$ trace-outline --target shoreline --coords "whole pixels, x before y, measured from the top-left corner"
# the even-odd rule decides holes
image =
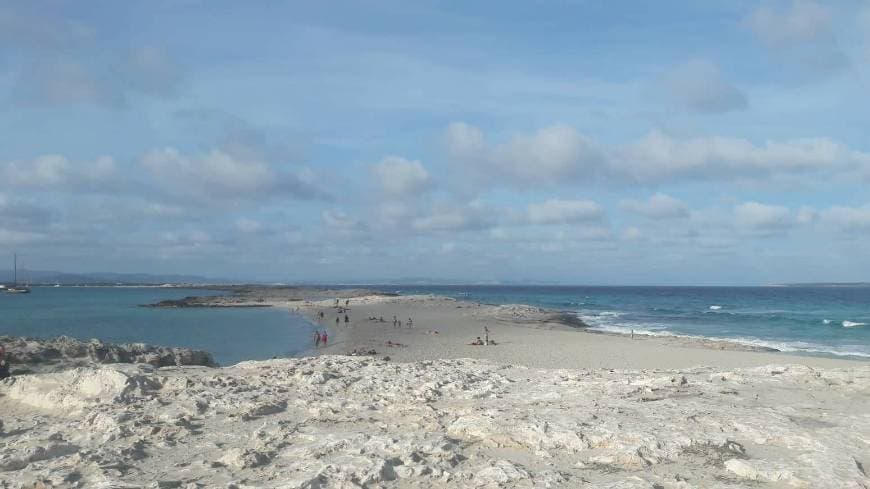
[[[848,368],[866,365],[869,360],[859,357],[842,357],[824,354],[792,352],[751,345],[732,340],[682,336],[631,335],[566,325],[554,320],[554,311],[521,305],[487,305],[444,297],[427,295],[352,299],[349,314],[351,325],[334,327],[335,311],[328,301],[309,301],[295,305],[308,320],[328,329],[330,336],[329,347],[309,351],[319,355],[374,351],[398,361],[434,360],[448,358],[478,358],[505,364],[514,364],[546,368],[685,368],[701,365],[744,367],[774,364],[798,364],[807,366]],[[483,327],[489,328],[498,344],[494,346],[470,346],[469,342],[482,334]],[[402,318],[414,317],[414,328],[392,328],[393,313]],[[318,323],[316,316],[321,310],[326,313],[326,323]],[[371,321],[367,318],[382,316],[387,322]]]
[[[738,354],[732,358],[720,358],[721,354],[713,354],[711,360],[687,350],[764,354],[768,363],[796,362],[803,364],[860,364],[870,361],[867,357],[829,352],[790,351],[738,339],[684,335],[675,333],[655,334],[640,332],[631,337],[628,333],[596,329],[569,311],[547,309],[521,304],[487,304],[437,295],[401,295],[363,289],[344,289],[289,287],[233,287],[229,295],[188,297],[142,306],[149,307],[200,307],[215,308],[274,307],[295,310],[311,323],[330,332],[330,345],[325,348],[309,348],[302,354],[342,354],[375,350],[379,355],[397,351],[387,341],[404,345],[410,340],[415,354],[401,354],[395,355],[408,361],[440,358],[438,348],[419,348],[421,341],[419,335],[409,335],[404,329],[378,328],[378,324],[390,324],[394,312],[401,310],[400,318],[406,319],[437,304],[438,312],[413,330],[419,333],[419,327],[450,333],[453,343],[427,341],[440,347],[446,357],[457,358],[457,350],[470,357],[509,362],[518,359],[516,352],[509,352],[501,359],[493,355],[480,356],[479,351],[460,348],[475,338],[484,327],[508,327],[507,331],[517,332],[511,328],[524,328],[525,335],[510,334],[512,338],[520,336],[531,345],[549,341],[546,337],[559,336],[559,347],[564,357],[568,356],[564,346],[572,344],[599,343],[622,358],[627,354],[619,351],[617,341],[630,350],[629,355],[648,357],[651,353],[642,349],[645,344],[664,358],[675,354],[696,359],[701,364],[718,361],[724,365],[759,365],[758,358]],[[351,302],[348,314],[353,326],[346,329],[342,316],[338,326],[333,322],[336,312],[344,308],[346,299]],[[607,338],[599,340],[564,336],[564,332],[585,333],[582,338]],[[386,323],[373,324],[366,318],[384,316]],[[654,360],[628,363],[656,367]],[[598,359],[591,364],[609,363],[617,368],[624,367],[616,362],[602,362]],[[321,311],[326,314],[325,322],[318,322],[316,315]],[[582,367],[590,364],[568,361],[571,366]],[[474,311],[476,316],[469,319],[467,311]],[[538,331],[538,336],[528,334],[528,330]],[[596,358],[602,355],[597,352],[589,352]],[[536,362],[523,356],[523,361]],[[543,356],[549,354],[543,350],[539,352]],[[338,308],[335,301],[340,298]]]

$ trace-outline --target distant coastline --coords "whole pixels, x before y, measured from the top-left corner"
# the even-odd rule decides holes
[[[803,287],[809,288],[816,287],[870,287],[870,282],[812,282],[808,283],[793,283],[771,284],[769,286],[780,287],[794,287],[792,288]]]

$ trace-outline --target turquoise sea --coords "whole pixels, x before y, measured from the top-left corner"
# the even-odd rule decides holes
[[[664,336],[694,336],[720,339],[774,348],[782,351],[830,356],[870,358],[870,286],[733,287],[697,287],[507,286],[438,286],[416,287],[396,285],[380,289],[406,294],[431,293],[493,304],[520,303],[575,313],[595,330],[620,333],[640,333]]]
[[[581,286],[423,286],[389,285],[369,288],[405,294],[429,293],[493,304],[527,304],[574,313],[598,331],[708,337],[814,355],[870,358],[870,287],[601,287]],[[309,349],[315,325],[287,310],[272,308],[220,309],[165,309],[143,308],[138,305],[190,295],[217,294],[209,291],[167,288],[39,287],[28,295],[0,295],[0,334],[43,337],[66,335],[84,339],[97,338],[110,342],[139,342],[206,349],[211,352],[223,366],[245,360],[299,355]]]
[[[63,335],[84,339],[97,338],[111,343],[142,342],[159,345],[192,347],[210,351],[221,365],[233,364],[243,360],[264,359],[297,355],[309,348],[315,325],[288,310],[273,308],[181,309],[147,308],[138,306],[166,299],[176,299],[191,295],[213,295],[218,293],[198,289],[110,287],[35,287],[30,295],[0,294],[0,335],[47,337]]]

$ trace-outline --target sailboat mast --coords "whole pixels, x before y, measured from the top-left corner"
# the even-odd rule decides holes
[[[17,285],[17,253],[14,253],[14,266],[13,285]]]

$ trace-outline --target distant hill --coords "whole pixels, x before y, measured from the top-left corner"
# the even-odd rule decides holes
[[[206,277],[194,275],[170,275],[135,273],[71,273],[52,271],[24,270],[18,269],[18,281],[36,285],[45,284],[78,285],[103,285],[107,284],[144,285],[158,285],[166,283],[205,284],[226,284],[238,282],[232,280]],[[0,283],[10,283],[13,279],[13,270],[0,270]]]

